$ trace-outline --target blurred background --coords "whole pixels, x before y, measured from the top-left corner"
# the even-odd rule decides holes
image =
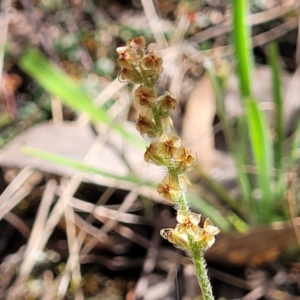
[[[139,36],[145,36],[150,51],[156,51],[163,59],[164,72],[157,87],[160,94],[169,91],[179,102],[172,116],[175,128],[182,138],[183,143],[197,155],[197,164],[188,176],[193,185],[189,189],[189,197],[193,210],[211,219],[221,230],[215,245],[206,253],[209,271],[216,299],[300,299],[299,218],[299,110],[300,104],[299,67],[300,57],[298,29],[300,4],[298,0],[253,0],[244,2],[250,7],[246,21],[249,31],[248,39],[252,52],[246,53],[252,62],[251,79],[253,106],[248,106],[239,87],[241,75],[237,74],[238,65],[243,59],[232,48],[237,36],[233,29],[244,26],[232,20],[236,1],[214,0],[132,0],[125,1],[59,0],[2,0],[0,7],[0,270],[0,299],[84,299],[131,300],[202,299],[190,260],[185,254],[162,239],[159,234],[161,228],[174,226],[176,222],[174,209],[156,194],[156,185],[165,172],[142,161],[147,144],[135,130],[138,107],[133,98],[134,85],[120,82],[116,48],[125,45],[127,40]]]

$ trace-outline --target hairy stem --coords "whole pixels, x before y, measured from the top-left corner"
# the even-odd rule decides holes
[[[199,245],[198,244],[194,242],[194,238],[191,236],[189,236],[190,247],[191,253],[191,258],[193,262],[195,268],[195,272],[198,280],[199,285],[201,289],[204,300],[214,300],[213,292],[212,291],[212,287],[208,275],[205,258],[204,257],[204,251],[200,249]]]

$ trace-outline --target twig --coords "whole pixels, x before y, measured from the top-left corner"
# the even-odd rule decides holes
[[[168,47],[168,45],[162,29],[161,24],[159,21],[153,2],[153,0],[141,0],[143,8],[151,30],[155,39],[158,49],[163,49]]]
[[[268,22],[275,19],[279,18],[296,9],[300,6],[299,2],[294,3],[296,4],[286,6],[280,5],[265,11],[250,15],[248,18],[249,22],[249,26],[253,26]],[[204,30],[190,38],[187,41],[200,43],[223,34],[230,32],[231,28],[231,21],[227,21],[223,23],[213,27],[207,28],[209,29]]]

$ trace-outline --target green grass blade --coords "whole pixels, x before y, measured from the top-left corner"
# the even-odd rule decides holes
[[[124,176],[116,175],[112,173],[87,165],[84,163],[77,160],[67,158],[63,156],[43,151],[33,148],[25,147],[21,150],[25,153],[42,159],[51,162],[67,167],[70,167],[78,171],[100,175],[114,179],[128,182],[140,185],[144,184],[150,185],[150,183],[147,183],[139,178],[131,175]],[[153,183],[152,185],[154,188],[155,186]]]
[[[236,59],[238,76],[240,84],[240,91],[242,96],[246,97],[251,95],[251,79],[252,65],[253,57],[252,59],[251,34],[250,27],[248,24],[248,0],[232,0],[233,16],[233,28],[232,33]]]
[[[298,120],[296,125],[295,132],[294,132],[290,148],[289,159],[289,166],[290,168],[295,166],[294,165],[299,161],[300,155],[300,121],[299,112],[298,115]]]
[[[278,62],[279,61],[278,50],[277,44],[271,43],[269,47],[269,63],[271,67],[272,73],[272,79],[273,97],[275,106],[274,117],[275,131],[274,154],[274,166],[277,171],[280,176],[280,171],[282,167],[283,153],[284,134],[283,121],[283,101],[281,87],[280,74],[280,70]]]
[[[57,96],[73,109],[78,112],[83,113],[87,113],[92,121],[97,122],[109,123],[111,120],[107,113],[102,109],[95,106],[91,98],[86,95],[81,89],[79,85],[69,77],[61,70],[51,63],[37,50],[29,49],[24,53],[19,62],[19,66],[47,90],[52,94]]]
[[[81,113],[86,113],[92,121],[107,124],[116,130],[124,138],[130,141],[131,143],[140,148],[145,148],[145,142],[128,132],[122,125],[114,123],[114,122],[105,110],[96,106],[88,95],[81,89],[79,85],[68,76],[60,69],[51,63],[37,50],[29,49],[24,53],[19,62],[19,66],[50,93],[59,97],[61,100],[75,111]]]
[[[213,206],[209,204],[204,200],[202,199],[197,195],[197,196],[191,193],[188,193],[188,198],[190,203],[193,210],[199,213],[201,213],[210,218],[216,226],[218,226],[221,230],[225,232],[229,232],[232,231],[232,224],[227,220],[226,216],[224,216]]]
[[[264,114],[260,109],[257,100],[249,97],[246,101],[246,108],[251,146],[257,170],[257,179],[261,194],[260,202],[257,202],[258,211],[260,220],[257,221],[262,222],[270,222],[274,208],[274,204],[272,192],[273,179],[272,178],[273,170],[272,159],[273,161],[272,149],[268,129],[266,118]]]

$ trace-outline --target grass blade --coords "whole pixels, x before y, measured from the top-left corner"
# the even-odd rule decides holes
[[[96,122],[109,123],[111,120],[107,113],[103,109],[95,107],[91,98],[86,95],[81,89],[79,85],[69,77],[61,70],[51,63],[37,50],[29,49],[24,53],[19,62],[20,67],[46,89],[46,90],[62,99],[69,106],[76,111],[82,113],[87,113],[92,121]]]
[[[260,218],[259,222],[270,222],[274,209],[273,197],[271,188],[273,183],[272,176],[273,170],[272,159],[273,161],[272,149],[269,135],[268,134],[268,128],[266,118],[264,114],[260,109],[257,100],[252,98],[248,98],[246,102],[246,107],[249,130],[250,140],[255,163],[257,168],[257,177],[258,185],[260,189],[261,193],[261,198],[259,204],[257,205],[259,214],[258,218]]]
[[[226,232],[230,232],[232,229],[233,225],[227,220],[227,216],[223,216],[215,207],[209,204],[205,200],[201,199],[197,194],[197,196],[191,193],[188,193],[188,196],[192,209],[203,214],[211,219],[215,225],[217,225],[222,231]]]
[[[281,87],[280,74],[280,70],[278,62],[279,61],[278,50],[277,44],[271,43],[269,47],[269,63],[271,67],[272,73],[272,80],[273,96],[275,107],[275,112],[274,121],[275,127],[274,156],[274,165],[279,175],[282,167],[283,151],[284,134],[283,121],[283,101]]]
[[[137,147],[144,149],[145,147],[145,142],[128,132],[122,125],[114,123],[114,122],[105,110],[96,106],[91,98],[82,90],[78,84],[57,67],[51,63],[37,50],[29,49],[24,53],[19,62],[19,66],[50,93],[59,97],[61,100],[75,111],[81,113],[86,113],[92,121],[107,124],[116,130],[124,139],[128,140]]]
[[[42,159],[48,161],[65,166],[66,167],[70,167],[78,171],[87,173],[91,173],[107,177],[114,179],[128,182],[141,185],[142,184],[146,184],[143,180],[137,177],[131,175],[123,176],[118,175],[87,165],[77,160],[67,158],[63,156],[48,152],[43,151],[33,148],[25,147],[21,150],[25,153]],[[151,186],[149,182],[147,185]]]
[[[237,70],[240,83],[240,91],[242,96],[246,97],[251,95],[251,83],[252,57],[252,51],[251,42],[250,35],[251,37],[250,26],[246,23],[248,23],[247,17],[248,17],[248,0],[232,0],[233,16],[233,30],[232,32],[236,58],[237,62]]]

